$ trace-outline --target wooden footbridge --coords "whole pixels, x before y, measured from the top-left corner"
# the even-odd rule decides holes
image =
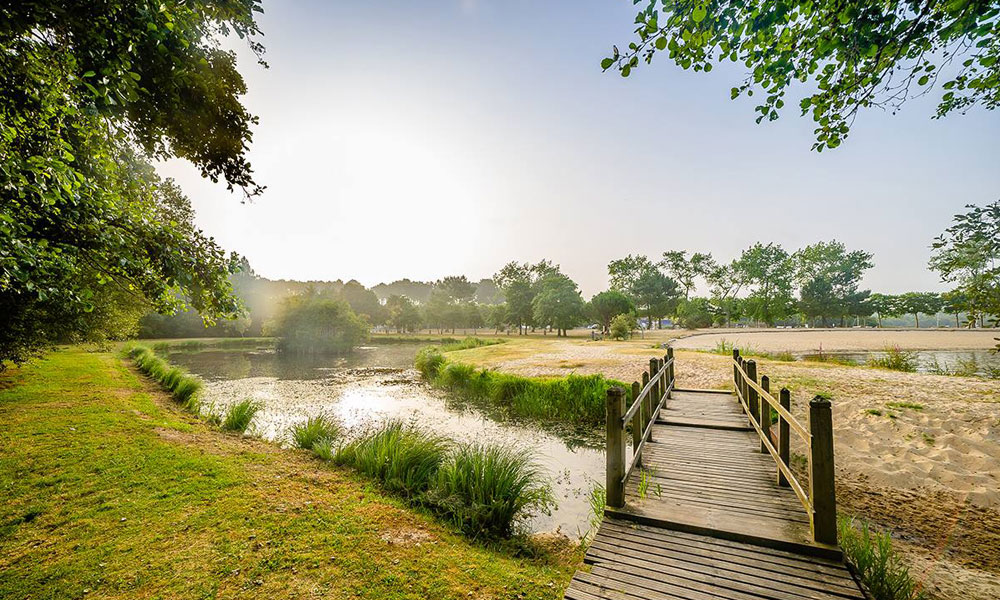
[[[626,407],[626,390],[610,389],[607,398],[607,505],[603,521],[585,556],[591,570],[576,572],[564,596],[568,599],[745,600],[864,599],[864,594],[844,562],[837,540],[831,411],[829,401],[818,396],[810,402],[808,427],[801,424],[790,412],[790,393],[784,388],[774,398],[767,375],[758,379],[756,363],[733,352],[733,391],[676,389],[672,348],[662,359],[651,359],[649,370],[632,386],[631,403]],[[808,463],[808,485],[801,485],[790,465],[790,435],[797,435],[805,444]]]

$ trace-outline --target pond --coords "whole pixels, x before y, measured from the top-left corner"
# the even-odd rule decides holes
[[[922,350],[912,352],[917,364],[917,371],[925,373],[951,373],[958,372],[965,375],[994,376],[1000,369],[1000,356],[989,350]],[[878,357],[885,356],[885,352],[877,351],[873,352],[829,352],[821,354],[815,353],[792,353],[798,360],[820,360],[834,358],[863,365],[867,363],[869,357]]]
[[[605,466],[601,431],[564,429],[511,419],[495,408],[458,400],[424,383],[412,365],[416,352],[423,345],[406,343],[364,347],[345,357],[313,357],[291,356],[265,349],[230,350],[172,351],[169,360],[204,379],[203,401],[218,410],[249,397],[265,404],[253,421],[254,430],[265,439],[285,443],[291,426],[311,416],[322,414],[333,416],[350,429],[359,430],[393,418],[401,419],[460,442],[504,443],[534,454],[550,480],[558,505],[550,515],[536,515],[527,524],[531,532],[560,532],[572,538],[586,533],[590,516],[589,493],[597,481],[603,483]]]

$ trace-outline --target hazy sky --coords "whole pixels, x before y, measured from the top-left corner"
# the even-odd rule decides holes
[[[847,143],[833,152],[812,153],[812,120],[798,117],[794,98],[778,122],[756,126],[752,99],[729,100],[729,89],[743,77],[743,68],[726,65],[709,74],[685,72],[662,57],[626,79],[598,68],[611,43],[628,44],[635,12],[631,0],[443,0],[436,2],[286,0],[266,3],[261,19],[270,70],[263,70],[241,52],[241,67],[250,89],[245,102],[260,119],[250,158],[266,194],[248,205],[178,161],[163,165],[162,174],[175,177],[193,201],[200,226],[227,248],[245,254],[259,274],[272,278],[357,279],[367,285],[402,278],[430,280],[455,273],[487,278],[508,260],[551,259],[579,283],[586,297],[607,287],[606,262],[633,252],[655,257],[670,249],[706,250],[727,261],[754,241],[777,241],[790,251],[817,240],[835,239],[874,252],[876,265],[864,285],[886,292],[944,288],[926,268],[930,242],[967,203],[985,204],[1000,197],[1000,115],[981,110],[932,121],[935,96],[908,103],[898,116],[873,111],[860,116]]]

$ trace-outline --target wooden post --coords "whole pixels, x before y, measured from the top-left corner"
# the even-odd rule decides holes
[[[651,358],[649,361],[649,373],[650,379],[654,382],[650,391],[652,403],[652,412],[656,414],[659,400],[659,391],[660,381],[657,375],[659,368],[659,361],[655,358]]]
[[[817,396],[810,401],[809,419],[811,438],[810,481],[812,490],[811,497],[813,505],[813,532],[815,541],[833,545],[837,544],[837,528],[834,471],[834,453],[831,405],[829,400],[821,396]]]
[[[732,351],[733,365],[733,380],[734,388],[740,389],[740,383],[739,379],[738,366],[740,359],[739,349],[734,348]]]
[[[747,398],[750,418],[754,420],[758,417],[758,395],[756,391],[747,384]],[[756,362],[753,360],[748,360],[746,366],[746,371],[748,380],[752,380],[754,383],[758,383],[757,376]]]
[[[619,508],[624,507],[624,485],[623,480],[625,469],[625,444],[622,420],[624,412],[624,404],[625,390],[617,385],[607,389],[607,399],[606,426],[607,435],[606,458],[606,503],[608,507]]]
[[[632,440],[633,456],[639,448],[642,438],[642,434],[645,429],[646,420],[643,416],[648,416],[648,411],[645,401],[642,401],[632,420]],[[633,382],[631,387],[633,402],[639,402],[638,396],[641,390],[639,382]],[[638,464],[641,465],[641,458]]]
[[[771,406],[769,402],[763,398],[760,398],[760,424],[765,438],[773,445],[771,437]],[[769,377],[764,374],[761,378],[761,388],[770,395]],[[762,440],[760,449],[761,453],[768,453],[767,449]]]
[[[747,360],[741,356],[740,359],[741,372],[740,377],[741,393],[743,402],[747,402],[748,398],[748,389],[746,376],[747,368]]]
[[[790,427],[788,422],[783,416],[779,415],[779,455],[781,462],[790,467],[790,442],[789,438],[790,432]],[[779,402],[786,411],[790,411],[790,391],[786,388],[781,388]],[[784,473],[779,468],[777,482],[779,486],[789,487],[789,483]]]
[[[672,384],[676,385],[675,382],[675,363],[671,362],[669,369],[668,376],[668,385]],[[672,361],[674,358],[674,351],[672,347],[667,347],[667,358]]]
[[[653,413],[652,409],[651,392],[644,397],[643,401],[646,413],[650,419],[655,419],[656,415]],[[641,385],[644,389],[649,380],[649,373],[643,371]],[[652,436],[650,431],[650,435],[648,439],[651,439]]]

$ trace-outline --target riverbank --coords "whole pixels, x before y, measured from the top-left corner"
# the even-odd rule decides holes
[[[304,452],[289,450],[258,440],[219,432],[183,411],[160,390],[113,355],[69,349],[0,375],[0,447],[0,596],[12,598],[43,597],[228,597],[255,598],[323,596],[372,598],[477,597],[558,598],[581,557],[559,545],[531,544],[535,558],[520,556],[515,548],[492,548],[472,543],[426,514],[384,493],[367,479],[346,469],[324,466]]]

